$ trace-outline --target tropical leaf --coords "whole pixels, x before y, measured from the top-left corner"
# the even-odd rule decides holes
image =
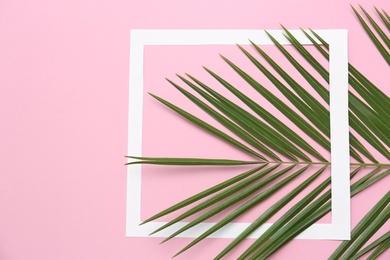
[[[363,18],[353,6],[352,8],[359,20],[365,30],[381,54],[388,64],[390,67],[390,54],[388,50],[386,50],[386,49],[380,41],[366,22]],[[390,48],[389,43],[389,39],[388,37],[380,28],[375,22],[361,6],[362,11],[364,12],[366,16],[369,20],[371,24],[379,34],[382,38],[386,44],[388,48]]]
[[[359,223],[353,230],[351,236],[351,240],[343,242],[330,257],[329,259],[340,259],[342,255],[346,259],[347,259],[355,255],[358,251],[378,229],[389,219],[390,215],[390,209],[389,205],[390,201],[390,192],[388,192],[367,214]],[[348,247],[350,249],[347,251]]]
[[[315,47],[314,51],[301,44],[288,29],[282,26],[286,36],[295,50],[287,50],[270,32],[266,32],[286,61],[278,62],[261,47],[251,41],[251,49],[238,46],[242,54],[267,81],[263,83],[230,59],[221,55],[223,61],[249,86],[283,115],[286,119],[280,119],[258,103],[256,97],[247,95],[223,76],[204,68],[216,83],[228,90],[232,96],[224,95],[192,75],[177,75],[184,87],[168,78],[168,82],[191,102],[209,115],[227,130],[221,130],[159,96],[151,94],[158,101],[193,124],[252,157],[251,161],[231,159],[143,157],[127,156],[132,160],[128,164],[152,164],[176,166],[188,166],[211,165],[228,167],[246,165],[254,168],[188,198],[145,220],[142,225],[182,209],[180,214],[156,230],[152,234],[162,230],[192,216],[192,220],[166,238],[165,242],[206,220],[217,215],[223,216],[217,223],[196,238],[175,255],[181,254],[261,203],[300,175],[306,175],[303,181],[261,214],[214,259],[221,259],[274,215],[283,210],[288,203],[301,193],[305,193],[304,197],[289,209],[266,231],[253,242],[238,259],[265,259],[331,211],[331,178],[326,178],[313,189],[307,189],[331,164],[324,154],[319,153],[314,145],[320,146],[326,151],[330,151],[329,80],[329,72],[322,64],[329,61],[329,46],[319,33],[313,30],[302,30]],[[350,155],[355,161],[351,163],[351,197],[380,181],[390,174],[390,111],[390,98],[353,66],[349,63],[349,117],[351,129],[350,136]],[[388,232],[370,244],[364,245],[383,225],[390,217],[390,193],[387,193],[372,209],[353,230],[351,241],[343,241],[329,259],[356,259],[373,251],[369,257],[375,258],[390,247]],[[362,15],[352,6],[359,21],[385,60],[390,66],[390,18],[384,10],[375,9],[380,19],[380,24],[361,7]],[[233,95],[246,105],[242,107],[232,100]],[[293,124],[302,134],[292,130],[288,123]],[[363,169],[369,169],[362,177],[356,178]],[[286,63],[290,63],[289,70],[281,65]],[[294,79],[297,72],[302,80]]]

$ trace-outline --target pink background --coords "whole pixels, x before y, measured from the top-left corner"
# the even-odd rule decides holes
[[[386,1],[310,1],[306,0],[288,1],[171,1],[49,1],[40,0],[34,1],[2,0],[0,4],[0,123],[0,259],[168,259],[190,240],[178,239],[164,245],[158,245],[160,238],[125,238],[126,172],[124,156],[127,150],[128,77],[129,59],[129,29],[280,29],[279,21],[292,30],[300,26],[321,29],[349,29],[349,60],[377,84],[384,86],[389,80],[388,74],[378,73],[378,68],[388,68],[358,23],[348,4],[360,4],[372,12],[372,4],[390,11],[390,3]],[[274,259],[325,259],[340,242],[295,240],[275,255]],[[226,239],[209,239],[206,247],[199,246],[177,259],[209,259],[230,242]],[[372,190],[357,195],[352,201],[354,224],[370,207]],[[374,188],[377,197],[384,194],[389,184],[388,179]]]

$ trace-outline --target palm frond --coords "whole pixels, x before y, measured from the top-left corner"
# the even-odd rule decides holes
[[[223,95],[191,74],[177,75],[184,87],[169,79],[169,83],[192,103],[228,130],[221,130],[159,96],[151,94],[158,101],[193,124],[210,133],[250,156],[252,160],[193,158],[138,157],[128,156],[132,161],[127,164],[154,164],[176,166],[187,166],[206,165],[225,166],[254,165],[251,169],[186,199],[148,218],[142,225],[182,209],[179,215],[156,230],[152,234],[162,230],[196,214],[195,218],[166,238],[165,242],[208,219],[221,214],[222,219],[174,255],[179,255],[261,203],[300,175],[312,171],[303,181],[261,214],[214,259],[220,259],[225,256],[275,214],[280,211],[299,194],[304,192],[332,163],[314,147],[319,146],[330,153],[329,94],[328,88],[329,72],[314,55],[321,55],[325,62],[329,62],[329,46],[319,33],[313,30],[303,31],[315,48],[315,53],[301,44],[289,30],[282,26],[286,36],[296,52],[288,51],[271,33],[266,32],[286,61],[291,64],[290,70],[281,66],[272,56],[251,40],[251,49],[238,45],[240,52],[268,82],[263,83],[232,60],[221,55],[222,59],[239,77],[242,81],[255,90],[257,95],[268,102],[286,118],[280,119],[258,103],[256,97],[248,96],[224,77],[204,67],[205,71],[220,85],[245,104],[246,108],[235,103],[229,95]],[[352,131],[350,135],[350,155],[357,161],[351,163],[351,197],[380,181],[390,174],[390,163],[382,160],[390,160],[390,111],[390,98],[353,66],[349,63],[349,118]],[[271,255],[325,215],[331,210],[331,178],[326,178],[289,209],[242,253],[239,259],[263,259]],[[390,193],[387,193],[352,231],[352,240],[341,243],[330,259],[351,258],[373,251],[372,257],[379,255],[389,248],[388,233],[364,248],[367,241],[389,218]],[[381,28],[382,24],[390,31],[390,18],[384,10],[375,9],[382,23],[378,23],[360,6],[366,20],[352,7],[359,21],[385,60],[390,66],[390,43],[388,32]],[[364,168],[370,168],[369,172],[355,181],[356,176]],[[292,130],[288,123],[293,123],[302,134]],[[297,72],[303,78],[302,82],[294,78]],[[322,101],[317,99],[311,92],[316,92]],[[308,64],[303,66],[302,58]],[[231,213],[223,213],[231,209]]]
[[[294,132],[282,122],[254,101],[223,79],[209,69],[205,68],[207,72],[208,72],[226,88],[243,102],[255,113],[263,120],[268,123],[280,133],[291,141],[298,145],[305,150],[311,153],[314,153],[314,156],[318,158],[322,161],[327,161],[317,152],[313,151],[314,149],[302,138]],[[220,95],[216,96],[215,92],[210,92],[210,89],[205,89],[215,96],[220,100],[227,100]],[[325,147],[330,147],[329,143],[325,140]],[[194,78],[191,79],[195,80]]]
[[[390,241],[390,231],[389,231],[374,241],[369,245],[365,247],[365,248],[361,250],[350,259],[356,260],[365,255],[376,248],[380,246],[388,241]]]
[[[329,190],[313,202],[306,208],[298,213],[294,212],[286,224],[276,229],[276,233],[269,232],[268,237],[261,237],[254,243],[241,255],[239,259],[246,259],[246,257],[255,252],[250,259],[262,259],[268,256],[274,252],[279,248],[291,240],[317,221],[331,210],[330,192]],[[363,190],[379,181],[390,174],[390,170],[385,171],[378,175],[374,176],[381,168],[376,168],[351,186],[351,196],[354,196]],[[357,171],[351,172],[351,178],[353,178]],[[309,194],[305,199],[310,197],[313,194]],[[318,188],[324,184],[323,182]],[[264,244],[266,246],[259,247]]]
[[[389,21],[388,17],[386,17],[384,10],[383,13],[379,10],[377,9],[379,8],[374,7],[377,13],[380,17],[382,21],[390,32],[390,19]]]
[[[365,15],[368,19],[370,23],[374,28],[377,33],[378,33],[380,37],[383,41],[389,50],[390,48],[390,40],[388,36],[383,31],[379,25],[378,27],[378,25],[375,21],[366,11],[363,7],[360,6],[361,10],[363,11]]]
[[[260,164],[264,164],[263,162],[255,161],[229,160],[231,159],[216,159],[194,158],[171,158],[145,157],[125,156],[131,159],[136,159],[136,161],[126,163],[126,165],[137,164],[146,164],[169,165],[177,165],[184,166],[182,165],[188,166],[192,165],[196,166],[205,165],[213,165],[217,166],[230,165],[228,166],[235,165],[241,165]]]
[[[351,236],[351,240],[347,241],[344,241],[330,257],[329,259],[340,259],[343,254],[346,259],[356,254],[358,251],[378,229],[389,219],[390,215],[390,207],[388,207],[390,200],[390,192],[388,192],[367,214],[359,223],[353,230]]]
[[[255,175],[250,177],[211,197],[182,214],[162,227],[153,232],[154,233],[177,222],[194,214],[204,209],[222,201],[228,198],[228,203],[224,202],[216,207],[220,208],[216,211],[225,209],[241,199],[237,198],[244,198],[250,195],[254,191],[252,190],[248,191],[252,184],[257,181],[261,179],[265,176],[269,174],[274,170],[280,166],[276,165],[259,172]],[[200,220],[195,223],[194,221],[182,229],[178,231],[173,235],[168,238],[170,238],[195,225],[201,222]],[[210,218],[214,212],[209,212],[216,209],[214,208],[205,214],[200,217],[203,219],[207,219],[209,215]],[[260,182],[263,186],[268,182],[263,180]],[[223,208],[219,206],[223,204]]]
[[[376,248],[374,252],[369,256],[368,260],[372,260],[376,259],[382,254],[390,248],[390,241],[386,241]]]
[[[176,112],[188,120],[197,125],[203,129],[215,135],[234,146],[254,156],[263,160],[265,160],[265,157],[264,157],[258,153],[259,152],[254,151],[247,146],[214,127],[200,119],[196,117],[163,99],[156,96],[152,94],[149,94],[152,96],[162,103]]]
[[[223,182],[210,188],[199,193],[183,201],[182,201],[155,215],[142,222],[141,224],[144,224],[151,221],[161,217],[178,210],[186,206],[196,202],[212,194],[222,190],[232,185],[241,181],[242,180],[247,178],[255,173],[259,172],[260,170],[266,166],[267,165],[263,165],[258,167],[257,167],[248,171],[238,175]]]
[[[179,76],[186,84],[198,93],[232,120],[242,127],[246,131],[257,139],[262,141],[276,151],[297,162],[298,160],[295,155],[306,160],[312,160],[303,153],[292,143],[282,135],[276,132],[270,127],[262,121],[252,115],[232,102],[220,95],[218,100],[213,97],[184,78]],[[209,93],[211,89],[201,82],[194,78],[192,79],[204,89],[209,89]],[[281,160],[274,153],[272,157]]]
[[[355,14],[358,18],[361,24],[370,38],[373,42],[385,60],[388,64],[390,67],[390,54],[376,36],[370,28],[363,18],[353,6],[352,7],[352,8]],[[373,20],[371,18],[370,22],[375,28],[376,22],[375,25],[372,23]],[[361,9],[366,13],[364,9],[362,7]],[[380,31],[384,34],[382,30]]]
[[[275,214],[289,202],[293,199],[301,192],[310,184],[321,175],[321,174],[327,167],[323,167],[308,178],[298,186],[290,192],[280,200],[268,209],[260,216],[256,220],[250,224],[250,226],[246,229],[229,244],[220,254],[215,257],[215,259],[220,259],[224,256],[234,248],[247,237],[268,220],[272,216]]]
[[[351,112],[350,115],[351,126],[362,135],[368,135],[367,132],[364,132],[364,125],[368,124],[376,130],[376,134],[382,137],[387,142],[387,136],[383,136],[383,131],[380,131],[377,126],[380,125],[379,120],[381,120],[372,109],[363,102],[356,97],[353,93],[349,92],[349,99]],[[311,54],[305,50],[304,46],[290,33],[289,32],[287,38],[291,40],[292,44],[297,50],[313,67],[318,72],[324,77],[329,78],[329,74],[321,64],[317,62],[315,58]],[[374,162],[376,161],[373,157],[368,151],[358,140],[354,135],[355,134],[350,133],[351,153],[352,156],[359,161],[362,162],[361,158],[352,147],[356,148],[360,152],[372,161]],[[352,77],[349,77],[350,84],[356,88],[360,90],[359,85]],[[377,145],[379,143],[371,136],[372,139],[376,145],[380,150],[388,156],[386,149],[381,149],[380,145]],[[380,115],[387,114],[381,106],[375,106],[383,113]],[[363,125],[358,122],[363,119],[365,120]],[[374,105],[378,103],[371,98],[370,101],[373,101]],[[364,96],[366,98],[365,92],[361,92]],[[373,121],[379,122],[378,124],[374,124]],[[328,97],[330,92],[327,92]],[[361,116],[357,118],[356,116]],[[311,42],[315,42],[314,40]]]

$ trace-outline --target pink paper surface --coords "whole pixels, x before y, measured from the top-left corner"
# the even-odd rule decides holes
[[[144,93],[143,156],[167,157],[222,158],[242,160],[254,160],[250,156],[202,130],[176,114],[151,97],[147,93],[153,93],[192,113],[210,124],[228,132],[224,127],[187,99],[169,83],[164,78],[168,78],[180,86],[189,89],[174,73],[186,77],[184,73],[189,73],[241,106],[246,107],[240,100],[230,93],[206,72],[201,66],[205,66],[221,76],[271,112],[281,120],[285,117],[273,107],[242,79],[220,58],[219,53],[223,54],[264,84],[271,91],[278,96],[277,90],[257,69],[241,52],[235,45],[215,46],[146,46],[144,58]],[[236,175],[253,168],[249,166],[235,167],[173,167],[143,166],[142,177],[142,220],[194,194]],[[258,214],[272,205],[291,190],[291,186],[285,188],[264,202],[257,208],[235,220],[239,222],[246,222],[255,220]],[[261,46],[277,62],[287,62],[275,46]],[[321,176],[309,189],[313,189],[326,178],[330,176],[330,170]],[[309,171],[293,181],[293,187],[307,178],[312,171]],[[330,159],[329,153],[319,145],[313,144],[319,152]],[[279,218],[289,207],[285,209],[270,219],[270,223]],[[330,214],[319,221],[319,223],[331,223]],[[243,45],[253,55],[257,55],[250,45]],[[172,216],[166,216],[159,220],[168,221]],[[294,129],[304,135],[296,126],[288,124]],[[293,51],[293,46],[285,46],[286,50]],[[221,217],[215,217],[206,221],[213,222]],[[302,83],[296,72],[293,77]],[[283,66],[288,72],[289,66]],[[297,197],[302,199],[303,193]],[[315,48],[309,45],[308,49]],[[313,167],[318,170],[322,167]],[[323,62],[326,67],[328,62]]]
[[[372,4],[390,11],[389,1],[306,1],[196,1],[192,2],[176,1],[16,1],[5,0],[0,3],[0,182],[0,260],[29,259],[169,259],[191,239],[176,239],[164,245],[159,245],[160,238],[125,238],[126,170],[124,166],[127,146],[128,80],[129,56],[129,29],[280,29],[279,22],[291,30],[306,27],[321,29],[349,29],[349,61],[377,85],[386,87],[389,81],[388,67],[363,31],[349,5],[360,4],[372,12]],[[294,240],[270,259],[326,259],[338,245],[339,241],[320,241]],[[356,196],[352,201],[352,225],[356,223],[388,189],[390,183],[388,178],[378,185]],[[210,259],[229,243],[229,239],[208,239],[196,248],[177,259]],[[196,73],[202,69],[196,63],[194,68],[172,69],[171,73],[162,72],[156,78],[173,77],[174,73]],[[196,142],[190,142],[196,149],[185,149],[186,152],[224,153],[226,149],[208,149]],[[168,136],[160,142],[169,142],[172,129],[177,130],[180,126],[164,126],[161,131]],[[168,152],[180,153],[183,146],[176,146]],[[192,132],[184,126],[183,139]],[[232,260],[239,254],[238,250],[231,255]],[[193,186],[200,188],[205,184],[200,182]],[[253,240],[246,240],[243,246],[248,246]],[[387,252],[381,259],[390,258]],[[390,88],[385,88],[385,92],[390,95]],[[164,111],[166,117],[174,116]],[[209,53],[216,57],[214,50]]]

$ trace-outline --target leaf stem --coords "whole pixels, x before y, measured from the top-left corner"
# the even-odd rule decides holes
[[[363,166],[378,167],[390,167],[390,164],[376,163],[352,163],[349,165],[354,166]]]
[[[299,162],[293,161],[291,162],[268,162],[266,163],[273,164],[285,164],[298,165],[302,165],[300,164],[305,165],[329,165],[332,163],[328,162]]]
[[[283,161],[281,162],[277,161],[279,162],[266,162],[270,164],[276,164],[274,163],[281,164],[291,164],[296,165],[300,164],[309,165],[330,165],[333,163],[329,162],[287,162]],[[381,163],[350,163],[350,166],[374,167],[390,167],[390,162],[389,164]]]

